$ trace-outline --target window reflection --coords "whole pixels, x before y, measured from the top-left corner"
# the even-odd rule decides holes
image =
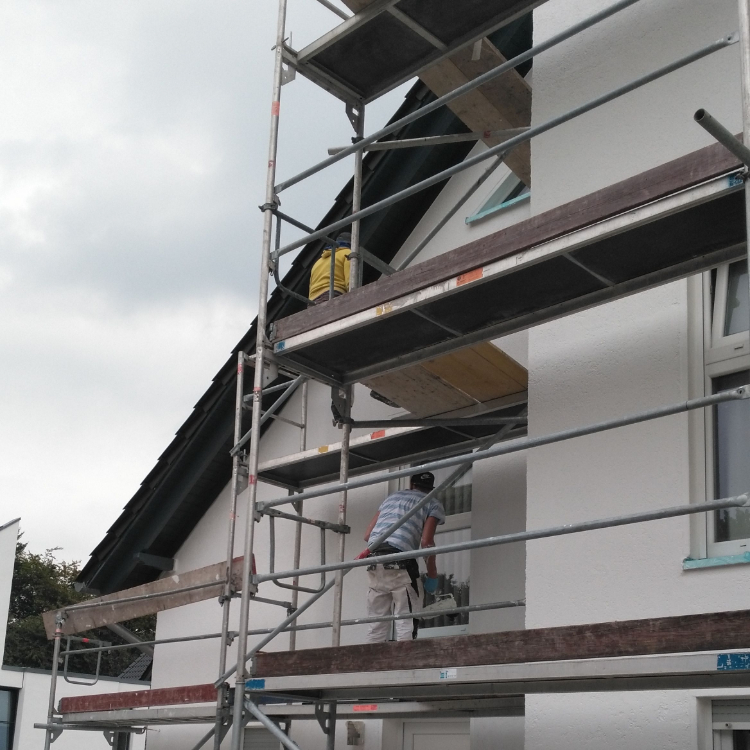
[[[747,265],[745,261],[739,261],[729,265],[724,336],[730,335],[748,330],[750,323],[750,312],[748,308],[748,294],[749,296]]]
[[[750,491],[750,461],[747,453],[750,442],[750,400],[738,400],[715,405],[715,492],[717,498],[731,497]],[[750,509],[734,508],[716,511],[716,542],[750,538]],[[750,378],[750,371],[747,370],[713,379],[714,392],[731,389],[747,384]]]

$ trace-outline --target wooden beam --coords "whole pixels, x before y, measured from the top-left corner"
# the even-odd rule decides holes
[[[150,583],[124,590],[88,601],[102,603],[99,607],[68,611],[63,626],[63,634],[69,635],[155,613],[168,609],[220,596],[223,592],[226,573],[226,561],[183,573],[170,575]],[[61,610],[53,610],[42,615],[48,639],[54,638],[56,616]],[[242,556],[232,561],[232,580],[236,590],[241,590],[242,570]],[[118,600],[148,594],[163,594],[163,596],[118,604]],[[190,591],[175,593],[169,592],[206,583],[210,585]]]
[[[279,341],[385,303],[402,295],[439,283],[444,280],[470,271],[500,258],[510,256],[545,242],[646,204],[718,176],[740,166],[739,161],[718,143],[696,151],[518,223],[509,227],[364,286],[324,304],[312,307],[276,322],[274,340]]]
[[[447,105],[471,131],[486,131],[529,126],[531,118],[531,87],[515,70],[511,70],[490,82],[458,98]],[[481,57],[475,61],[471,59],[473,47],[464,48],[450,58],[441,61],[420,74],[420,79],[438,96],[443,96],[507,60],[488,40],[484,38]],[[531,186],[530,144],[526,142],[512,150],[505,158],[506,165],[527,185]],[[491,138],[483,138],[488,147],[496,145],[501,141]]]
[[[451,102],[447,106],[473,133],[502,129],[529,126],[531,119],[531,87],[515,70],[511,70],[491,82],[480,87]],[[448,93],[481,74],[503,63],[507,59],[486,38],[482,42],[480,58],[472,60],[474,45],[469,45],[448,58],[440,61],[420,73],[419,77],[438,97]],[[506,156],[505,163],[526,185],[531,185],[530,143],[525,143],[516,148]],[[344,0],[344,4],[355,13],[365,9],[374,0]],[[498,139],[484,138],[484,142],[490,147],[499,143]]]
[[[217,698],[217,688],[212,684],[197,685],[143,690],[95,695],[85,695],[62,698],[59,703],[59,712],[65,714],[146,707],[167,706],[214,702]]]
[[[750,647],[750,610],[726,612],[502,632],[419,640],[257,654],[257,677],[262,677],[450,667],[676,653],[745,648]]]

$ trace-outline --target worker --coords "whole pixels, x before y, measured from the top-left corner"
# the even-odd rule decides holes
[[[309,292],[310,305],[317,305],[330,299],[331,263],[332,245],[328,244],[319,258],[314,264],[311,273]],[[350,233],[341,233],[336,240],[336,250],[334,262],[334,281],[333,298],[340,296],[349,290],[351,238]]]
[[[420,610],[424,590],[433,594],[437,589],[437,570],[435,556],[426,557],[427,577],[422,585],[417,559],[413,559],[382,564],[375,563],[367,567],[369,586],[367,601],[368,616],[373,617],[415,613]],[[445,522],[445,512],[440,502],[433,498],[386,539],[365,556],[373,557],[435,546],[434,536],[437,526]],[[429,472],[421,472],[410,477],[410,489],[395,492],[387,497],[370,523],[365,536],[365,541],[375,539],[413,508],[434,486],[434,475]],[[418,619],[407,619],[395,620],[396,640],[411,640],[417,636]],[[388,639],[391,621],[370,623],[367,642],[382,642]]]

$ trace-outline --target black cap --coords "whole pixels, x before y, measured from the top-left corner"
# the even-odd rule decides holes
[[[422,472],[412,475],[410,479],[411,484],[429,489],[434,488],[434,475],[430,472]]]
[[[351,233],[347,232],[343,232],[338,235],[337,240],[337,245],[342,245],[351,246]]]

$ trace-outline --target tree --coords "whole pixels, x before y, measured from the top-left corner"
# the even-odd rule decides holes
[[[57,561],[54,553],[59,549],[48,549],[42,555],[28,551],[26,542],[17,541],[4,660],[5,665],[46,669],[51,669],[53,654],[53,642],[47,639],[41,615],[45,612],[83,601],[91,597],[76,591],[73,584],[80,570],[78,562]],[[101,671],[102,675],[119,676],[141,653],[133,649],[124,649],[103,653]],[[155,628],[155,615],[122,623],[143,640],[153,640]],[[90,673],[96,672],[96,654],[70,656],[69,672]],[[116,644],[125,642],[105,627],[83,634],[90,638]],[[73,648],[83,647],[80,642],[71,642]],[[61,645],[66,646],[66,638]]]

